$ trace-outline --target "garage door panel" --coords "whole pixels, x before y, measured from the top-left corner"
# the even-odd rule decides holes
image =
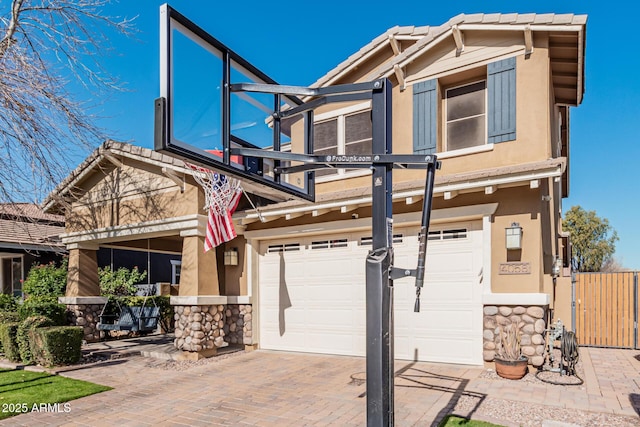
[[[436,301],[439,303],[449,303],[453,302],[457,304],[473,303],[473,292],[469,289],[468,282],[440,282],[437,284],[426,284],[421,295],[427,305],[430,301]]]
[[[473,271],[473,259],[474,255],[472,252],[458,253],[447,253],[439,252],[432,254],[427,254],[426,267],[426,275],[433,274],[449,274],[453,271],[461,274],[470,273]]]
[[[260,343],[263,348],[335,354],[365,355],[366,349],[366,321],[365,258],[371,246],[360,245],[360,235],[343,234],[334,238],[341,239],[348,238],[348,247],[311,249],[312,241],[329,239],[333,237],[300,239],[300,251],[286,252],[284,268],[278,254],[268,253],[261,257],[259,268],[260,314]],[[421,313],[413,313],[415,298],[415,278],[400,279],[394,282],[395,352],[396,358],[413,360],[417,353],[418,360],[474,364],[482,364],[482,308],[480,300],[479,275],[482,263],[482,230],[469,232],[465,238],[428,242],[426,280],[421,299]],[[415,268],[417,261],[417,229],[403,230],[403,242],[395,246],[395,265],[400,268]],[[280,310],[279,306],[284,286],[292,307],[284,309],[284,336],[278,334]],[[284,277],[284,285],[280,284],[280,277]]]
[[[330,311],[323,307],[317,308],[319,309],[307,308],[305,312],[307,316],[306,320],[322,326],[323,329],[331,330],[333,329],[342,330],[346,330],[348,331],[353,324],[352,313],[349,307],[343,309],[335,308]]]

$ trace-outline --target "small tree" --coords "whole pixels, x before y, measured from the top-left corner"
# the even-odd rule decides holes
[[[99,275],[101,295],[106,296],[128,296],[135,295],[137,289],[135,285],[147,277],[147,271],[140,272],[137,266],[130,270],[124,267],[118,268],[115,272],[108,266],[103,268],[99,269]]]
[[[579,206],[573,206],[570,210],[565,213],[565,217],[563,221],[563,229],[571,233],[571,239],[573,250],[573,260],[578,271],[583,272],[595,272],[600,271],[605,263],[609,262],[615,251],[615,242],[619,239],[616,232],[610,225],[607,219],[598,217],[595,211],[587,211]]]

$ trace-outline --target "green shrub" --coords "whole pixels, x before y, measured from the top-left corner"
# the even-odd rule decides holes
[[[22,286],[23,292],[29,296],[44,297],[55,297],[64,296],[66,287],[68,266],[68,259],[65,258],[59,267],[53,262],[46,264],[34,264],[29,271],[27,277]]]
[[[0,311],[0,325],[8,323],[18,323],[20,320],[18,313],[13,311]],[[3,350],[2,337],[0,334],[0,353],[4,352]]]
[[[23,304],[19,308],[18,312],[21,320],[34,316],[45,316],[49,318],[57,325],[66,325],[66,306],[58,303],[56,297],[37,297],[31,296],[25,300]]]
[[[24,364],[32,364],[34,361],[32,354],[33,339],[32,336],[33,330],[40,327],[54,326],[54,322],[50,319],[44,316],[34,316],[28,318],[21,322],[17,330],[16,339],[21,359]]]
[[[0,342],[1,342],[5,358],[13,362],[20,362],[20,355],[16,339],[17,331],[20,323],[14,322],[8,322],[0,324]]]
[[[137,288],[135,284],[140,283],[147,275],[146,271],[140,272],[136,266],[130,270],[124,267],[118,268],[115,272],[108,266],[103,268],[99,269],[99,275],[101,294],[103,296],[130,296],[135,295]]]
[[[0,325],[1,323],[14,322],[19,322],[20,318],[19,314],[15,311],[0,311]]]
[[[33,355],[37,363],[43,366],[52,366],[72,364],[77,363],[81,357],[81,348],[83,337],[83,328],[71,326],[55,326],[49,327],[36,328],[32,331],[33,341]]]
[[[13,311],[0,311],[0,324],[7,323],[16,322],[20,322],[20,317],[17,312]],[[2,348],[2,338],[0,338],[0,353],[4,353],[4,350]]]
[[[15,297],[11,295],[7,294],[0,294],[0,311],[15,311],[17,308],[17,303]]]

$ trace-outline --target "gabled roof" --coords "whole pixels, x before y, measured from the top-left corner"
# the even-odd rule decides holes
[[[63,249],[58,236],[64,232],[64,217],[43,212],[37,205],[29,203],[18,203],[8,204],[0,204],[0,249],[12,249],[58,251]]]
[[[484,30],[501,31],[544,31],[550,33],[550,52],[553,71],[560,75],[560,80],[554,80],[557,89],[561,91],[570,85],[575,94],[572,98],[560,98],[562,103],[575,106],[581,102],[584,91],[584,66],[586,15],[562,14],[521,14],[513,13],[507,14],[493,13],[491,14],[459,14],[440,26],[404,27],[393,27],[370,42],[315,82],[312,86],[317,87],[328,86],[334,84],[360,66],[376,52],[387,46],[391,47],[395,55],[393,59],[375,70],[368,76],[370,80],[390,76],[428,51],[430,47],[460,32]],[[402,52],[397,52],[393,40],[400,40],[404,38],[416,41]],[[567,82],[570,73],[575,81]]]
[[[94,172],[100,169],[100,165],[106,163],[117,164],[119,157],[127,158],[184,173],[188,172],[183,161],[171,156],[160,153],[146,148],[112,140],[107,140],[101,146],[97,148],[50,193],[42,204],[43,211],[51,213],[62,212],[61,200],[77,198],[81,192],[81,183]]]

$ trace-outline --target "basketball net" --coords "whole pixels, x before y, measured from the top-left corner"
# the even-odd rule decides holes
[[[208,210],[208,217],[206,233],[204,245],[204,251],[206,252],[213,248],[231,240],[237,236],[232,220],[232,216],[237,207],[243,193],[239,180],[219,173],[206,168],[185,162],[186,166],[192,169],[192,175],[198,184],[203,188],[205,196],[205,204],[204,209]]]

